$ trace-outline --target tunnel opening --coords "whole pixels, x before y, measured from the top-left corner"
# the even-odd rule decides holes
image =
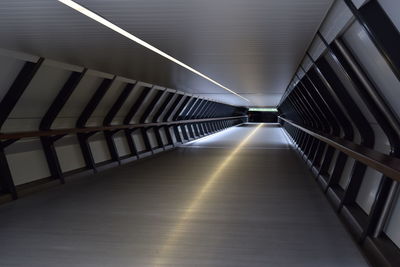
[[[247,113],[249,122],[268,123],[278,123],[278,110],[275,108],[267,108],[257,107],[259,108],[250,107]]]

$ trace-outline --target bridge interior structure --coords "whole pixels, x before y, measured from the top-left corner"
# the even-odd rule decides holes
[[[2,0],[0,7],[0,266],[266,266],[343,267],[368,266],[381,267],[400,266],[400,61],[400,2],[396,0],[209,0],[196,1],[127,0]]]

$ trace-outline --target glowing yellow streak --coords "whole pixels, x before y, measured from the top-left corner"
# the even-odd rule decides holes
[[[198,211],[203,199],[209,193],[212,186],[220,176],[221,173],[225,168],[232,160],[235,156],[241,149],[251,138],[263,124],[261,123],[230,153],[207,180],[207,181],[190,203],[190,204],[181,217],[178,222],[178,223],[168,235],[167,239],[160,251],[159,255],[156,260],[155,266],[162,266],[166,264],[167,255],[170,251],[173,246],[178,240],[184,231],[184,229],[188,224],[194,214]]]
[[[242,96],[237,93],[214,80],[202,73],[184,63],[164,52],[141,39],[135,36],[123,29],[109,21],[99,15],[84,7],[71,0],[57,0],[60,2],[88,17],[109,28],[114,31],[139,44],[169,60],[179,65],[196,74],[218,86],[231,93],[249,102],[251,102],[248,99]]]

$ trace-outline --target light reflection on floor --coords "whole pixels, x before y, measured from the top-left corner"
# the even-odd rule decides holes
[[[255,135],[242,148],[261,149],[279,149],[290,148],[289,142],[282,129],[278,124],[270,123],[264,123],[259,129]],[[237,145],[238,140],[245,138],[246,131],[243,131],[243,127],[257,127],[258,124],[250,123],[237,127],[233,127],[213,135],[202,138],[183,145],[183,147],[187,147],[222,148],[229,148]]]
[[[254,137],[260,129],[262,129],[263,124],[261,122],[227,155],[224,160],[217,165],[217,167],[210,177],[206,179],[206,183],[202,186],[198,192],[194,197],[185,210],[179,220],[178,223],[171,231],[168,235],[166,240],[162,247],[154,265],[155,266],[164,266],[168,264],[167,259],[168,261],[169,256],[168,254],[173,250],[175,243],[179,241],[180,236],[184,233],[186,227],[189,227],[190,221],[197,211],[201,209],[202,200],[208,197],[206,196],[212,192],[213,185],[218,179],[223,178],[224,171],[230,164],[237,154],[241,152],[239,151],[255,138]],[[208,140],[215,138],[220,139],[221,135],[226,137],[223,132],[218,135],[215,135]],[[207,141],[203,139],[201,142]]]
[[[57,266],[136,266],[140,267],[157,266],[257,267],[272,266],[299,267],[361,267],[368,266],[331,208],[302,161],[294,151],[289,149],[281,130],[273,125],[263,125],[243,144],[244,139],[255,129],[253,124],[243,127],[235,127],[159,155],[111,169],[80,179],[69,180],[66,185],[41,192],[0,207],[0,266],[52,267]],[[241,143],[240,151],[233,153]]]

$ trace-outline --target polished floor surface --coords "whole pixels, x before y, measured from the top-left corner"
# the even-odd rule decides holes
[[[175,150],[159,154],[153,157],[102,172],[96,175],[71,181],[64,186],[37,193],[0,207],[0,266],[183,266],[249,267],[256,266],[352,267],[368,266],[352,240],[341,224],[304,165],[290,146],[282,130],[275,125],[252,124],[233,128],[182,146]]]

